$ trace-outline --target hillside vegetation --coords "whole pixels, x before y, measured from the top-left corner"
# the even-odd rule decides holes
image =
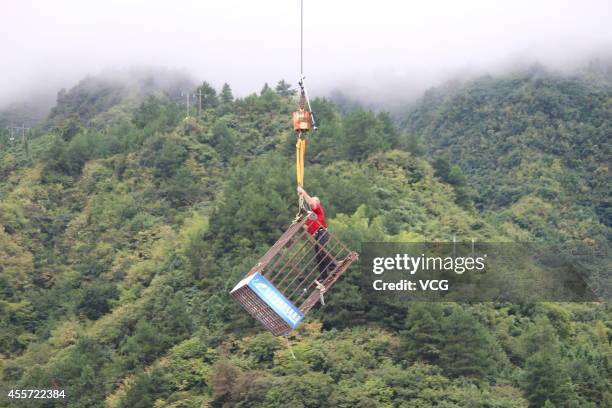
[[[605,78],[612,78],[609,74],[596,76],[597,80],[555,75],[537,68],[502,78],[484,77],[470,83],[427,92],[421,104],[407,115],[404,121],[404,127],[424,141],[438,175],[459,188],[458,202],[470,203],[497,223],[505,223],[529,232],[530,238],[556,248],[560,254],[582,254],[590,259],[607,258],[612,224],[612,184],[610,180],[610,159],[612,155],[612,86]],[[588,268],[596,276],[594,284],[610,293],[611,283],[608,264],[601,263],[598,268]]]
[[[243,98],[234,98],[227,83],[219,92],[203,82],[203,110],[186,113],[184,104],[160,87],[134,94],[123,85],[107,86],[91,78],[58,96],[58,104],[30,141],[28,154],[21,144],[8,144],[4,132],[0,153],[0,390],[4,390],[55,387],[66,390],[67,400],[28,400],[22,406],[124,407],[610,407],[612,313],[607,303],[474,304],[393,303],[369,304],[362,300],[358,268],[351,268],[328,296],[326,305],[315,310],[288,340],[270,336],[231,299],[228,292],[291,222],[297,209],[294,174],[294,137],[288,120],[296,102],[284,83]],[[332,102],[320,98],[312,104],[321,125],[309,146],[305,188],[323,198],[332,230],[353,249],[366,241],[470,241],[533,241],[606,252],[610,237],[609,174],[612,92],[585,80],[561,78],[543,72],[500,78],[484,78],[459,87],[433,90],[398,125],[388,114],[357,110],[341,114]],[[597,284],[605,288],[609,273],[594,265],[585,265]]]

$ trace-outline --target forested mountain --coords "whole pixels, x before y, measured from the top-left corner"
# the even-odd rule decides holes
[[[606,182],[609,176],[607,166],[612,153],[609,141],[612,134],[612,102],[610,98],[612,86],[594,83],[577,78],[555,76],[539,69],[501,78],[485,77],[464,85],[427,92],[420,106],[407,116],[406,125],[410,131],[426,139],[429,154],[459,165],[475,191],[473,196],[479,208],[498,209],[514,205],[529,196],[578,205],[582,211],[590,210],[587,216],[609,228],[612,224],[612,215],[610,208],[610,184]]]
[[[65,388],[68,399],[22,401],[23,406],[128,407],[597,407],[612,405],[610,350],[612,315],[608,303],[477,304],[473,305],[420,303],[373,305],[363,302],[358,268],[350,269],[319,309],[286,341],[267,334],[227,294],[290,223],[297,209],[293,158],[295,139],[288,119],[296,103],[284,85],[235,99],[228,84],[218,92],[202,83],[203,109],[187,111],[171,92],[141,92],[129,98],[124,89],[90,77],[68,92],[62,92],[52,113],[30,141],[28,154],[20,144],[1,143],[0,163],[0,388]],[[591,81],[537,72],[499,78],[484,78],[462,85],[433,90],[396,125],[390,115],[358,110],[341,113],[332,102],[322,99],[313,102],[321,126],[309,146],[305,188],[323,198],[332,230],[355,249],[364,241],[444,241],[450,239],[488,241],[537,241],[557,244],[575,240],[588,247],[607,248],[610,232],[608,169],[612,91]]]
[[[195,86],[193,82],[187,74],[179,71],[156,69],[133,68],[128,70],[108,70],[97,76],[88,76],[68,91],[64,89],[60,90],[57,97],[57,104],[52,109],[47,122],[48,126],[86,125],[90,127],[106,128],[127,119],[121,115],[126,115],[126,108],[133,107],[149,96],[165,97],[171,100],[178,101],[183,95],[191,92]]]
[[[501,78],[484,77],[466,84],[453,84],[444,89],[433,89],[426,93],[421,104],[404,117],[404,127],[422,139],[438,176],[458,186],[460,201],[473,203],[477,209],[500,222],[528,231],[533,239],[558,246],[560,251],[595,254],[608,252],[612,223],[612,186],[609,168],[612,151],[612,86],[609,71],[593,66],[590,76],[565,76],[549,73],[540,66]],[[605,284],[609,287],[612,283],[608,277]]]

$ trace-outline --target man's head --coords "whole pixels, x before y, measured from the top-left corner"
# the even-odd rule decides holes
[[[320,201],[318,197],[314,196],[312,198],[315,202],[316,200],[317,205],[320,205]]]

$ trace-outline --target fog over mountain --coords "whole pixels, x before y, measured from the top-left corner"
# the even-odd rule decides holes
[[[312,95],[326,95],[336,89],[351,97],[366,101],[367,105],[409,101],[426,89],[449,78],[470,76],[487,72],[495,73],[537,63],[556,69],[572,69],[590,60],[609,58],[612,48],[612,6],[605,0],[569,1],[520,1],[507,2],[471,1],[401,2],[386,0],[374,2],[362,0],[346,1],[305,0],[305,71]],[[4,62],[0,69],[0,107],[16,101],[30,100],[49,101],[61,87],[71,87],[88,74],[95,75],[105,70],[147,66],[161,67],[189,72],[196,81],[207,80],[219,88],[223,82],[229,82],[237,96],[259,91],[264,82],[274,83],[283,77],[295,85],[299,70],[299,1],[271,0],[265,2],[176,0],[172,2],[133,0],[88,1],[60,0],[51,2],[6,0],[0,6],[0,51]]]

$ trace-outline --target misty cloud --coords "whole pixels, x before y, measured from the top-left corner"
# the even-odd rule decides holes
[[[110,68],[121,69],[134,66],[158,66],[188,71],[198,80],[208,80],[216,86],[228,81],[238,96],[259,91],[264,82],[274,83],[282,77],[295,84],[298,74],[299,0],[270,0],[263,2],[182,0],[168,1],[134,0],[80,1],[74,0],[36,1],[4,0],[0,6],[0,51],[3,61],[0,71],[0,104],[71,86],[83,77]],[[408,100],[429,87],[457,74],[498,71],[515,64],[538,62],[548,66],[563,68],[599,55],[608,55],[612,49],[612,8],[607,0],[563,1],[437,1],[403,2],[388,0],[369,1],[363,0],[343,1],[305,0],[305,69],[311,93],[321,95],[336,89],[347,89],[351,96],[381,100],[392,96]]]

